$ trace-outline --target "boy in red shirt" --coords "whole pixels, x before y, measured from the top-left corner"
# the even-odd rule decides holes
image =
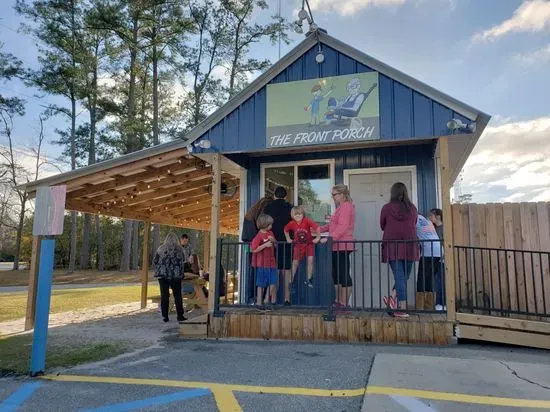
[[[256,222],[259,231],[252,241],[250,247],[252,254],[252,267],[255,268],[257,292],[257,304],[262,305],[262,297],[265,289],[269,287],[269,291],[266,295],[264,304],[268,304],[271,296],[271,303],[276,304],[277,285],[278,275],[277,264],[275,258],[275,253],[276,241],[273,232],[271,231],[273,220],[271,216],[261,213]]]
[[[297,206],[292,209],[291,213],[292,221],[285,225],[284,232],[287,242],[295,244],[293,253],[292,272],[292,280],[293,280],[301,260],[307,256],[307,278],[306,285],[312,287],[314,247],[320,240],[320,236],[319,225],[306,217],[303,206]],[[293,232],[293,241],[290,237],[290,232]],[[312,237],[312,231],[314,232],[315,238]]]

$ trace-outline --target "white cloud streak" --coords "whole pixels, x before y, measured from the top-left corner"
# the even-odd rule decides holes
[[[532,201],[550,201],[550,134],[550,116],[528,121],[501,123],[489,126],[485,131],[466,164],[463,172],[462,193],[473,193],[475,202]]]
[[[550,62],[550,44],[549,44],[542,48],[529,53],[519,54],[514,57],[515,60],[521,64],[527,66],[533,66],[538,64],[542,64]]]
[[[330,13],[334,12],[344,16],[348,16],[368,7],[397,7],[402,5],[408,0],[342,0],[338,1],[332,0],[310,0],[309,3],[311,7],[312,11],[317,11],[323,13]]]
[[[479,43],[483,42],[494,41],[503,36],[515,32],[540,32],[550,27],[550,1],[546,0],[530,0],[523,2],[510,18],[491,28],[475,34],[471,40],[475,43]]]

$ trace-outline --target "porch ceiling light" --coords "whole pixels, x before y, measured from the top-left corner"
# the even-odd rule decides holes
[[[453,119],[449,121],[448,121],[446,125],[447,125],[448,129],[452,131],[453,132],[461,130],[467,130],[471,132],[475,132],[476,128],[476,122],[471,122],[467,124],[462,121],[463,120],[457,119]]]

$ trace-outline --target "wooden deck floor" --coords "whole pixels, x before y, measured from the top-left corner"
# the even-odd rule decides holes
[[[453,334],[453,324],[448,322],[444,314],[411,314],[408,319],[401,319],[395,318],[384,312],[345,312],[335,313],[335,320],[330,321],[323,318],[324,311],[315,311],[292,308],[280,308],[270,311],[265,311],[253,308],[232,307],[228,309],[224,308],[223,316],[214,316],[210,315],[208,323],[208,338],[230,338],[292,340],[303,341],[360,342],[365,342],[389,344],[427,344],[446,345]]]

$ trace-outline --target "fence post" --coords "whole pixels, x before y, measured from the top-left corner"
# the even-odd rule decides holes
[[[451,178],[449,162],[449,158],[448,137],[440,137],[438,143],[440,160],[439,164],[440,168],[442,191],[443,232],[445,272],[445,291],[447,311],[447,319],[454,322],[456,319],[456,299],[454,253],[453,226],[451,205],[450,198]]]

